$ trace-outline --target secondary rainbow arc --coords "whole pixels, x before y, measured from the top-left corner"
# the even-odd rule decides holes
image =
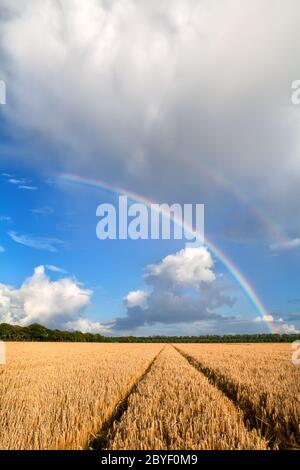
[[[254,288],[229,257],[218,247],[212,241],[205,237],[205,244],[212,252],[223,264],[231,274],[240,286],[262,320],[268,327],[271,332],[273,332],[272,324],[268,319],[269,314],[261,299],[259,297]],[[154,204],[158,204],[155,201],[148,199],[141,195],[121,187],[108,184],[105,182],[98,179],[97,180],[76,175],[63,173],[58,175],[57,177],[59,181],[88,187],[98,189],[106,190],[116,194],[126,196],[133,201],[144,204],[149,208]],[[181,220],[177,220],[174,217],[174,222],[183,225],[183,227],[187,232],[194,233],[193,228]],[[169,213],[162,210],[162,214],[169,217]]]

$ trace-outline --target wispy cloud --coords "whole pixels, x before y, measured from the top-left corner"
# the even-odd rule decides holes
[[[8,222],[8,223],[12,222],[12,218],[9,216],[0,216],[0,222]]]
[[[4,247],[0,245],[0,253],[4,253],[5,252],[5,248]]]
[[[45,216],[53,214],[54,211],[53,208],[46,206],[43,207],[31,209],[31,212],[38,215],[42,215]]]
[[[15,232],[11,231],[7,233],[13,241],[19,244],[38,250],[43,250],[48,251],[53,253],[58,251],[58,248],[64,246],[64,242],[60,240],[55,238],[41,237],[37,237],[32,235],[26,234],[18,234]]]
[[[26,180],[24,179],[17,179],[13,177],[14,178],[10,178],[9,177],[8,182],[14,185],[16,185],[25,184],[26,182]]]
[[[31,180],[23,178],[17,178],[13,175],[11,175],[7,173],[2,173],[2,175],[7,181],[9,183],[16,186],[20,189],[27,190],[35,190],[39,189],[35,186],[30,183],[32,183]]]
[[[19,189],[30,190],[35,190],[39,189],[35,186],[25,185],[21,185],[17,187],[19,187]]]
[[[66,274],[67,272],[66,270],[54,265],[47,265],[45,266],[47,270],[57,273]]]
[[[293,239],[281,241],[282,242],[275,243],[271,245],[270,246],[271,251],[287,251],[295,249],[299,247],[300,247],[300,238],[293,238]]]

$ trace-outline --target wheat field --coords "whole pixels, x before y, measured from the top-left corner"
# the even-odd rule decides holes
[[[70,343],[10,343],[7,347],[7,366],[0,366],[0,449],[79,449],[85,446],[91,434],[97,431],[132,385],[148,366],[160,349],[161,345],[78,344]]]
[[[291,363],[291,345],[275,345],[178,344],[174,345],[152,344],[13,343],[7,343],[7,365],[0,365],[0,449],[165,449],[169,450],[190,449],[260,449],[299,448],[300,420],[300,369]]]
[[[145,450],[153,448],[158,449],[197,449],[201,450],[212,449],[226,450],[233,449],[267,449],[267,443],[259,437],[256,431],[248,432],[244,425],[241,413],[237,411],[233,404],[214,387],[210,385],[207,379],[196,371],[175,349],[168,345],[161,353],[145,380],[140,383],[137,391],[130,397],[128,409],[124,414],[122,419],[112,431],[112,435],[108,448],[113,449],[138,449]],[[143,410],[147,410],[146,418]]]
[[[244,411],[249,421],[263,432],[274,447],[293,448],[298,448],[300,444],[300,368],[293,365],[291,359],[291,345],[282,344],[266,345],[262,344],[250,345],[219,345],[190,345],[180,345],[179,349],[189,358],[194,359],[193,363],[210,378],[212,382],[233,399]]]

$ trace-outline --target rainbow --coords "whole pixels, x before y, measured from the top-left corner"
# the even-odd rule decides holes
[[[260,209],[258,205],[250,205],[247,199],[234,185],[232,181],[231,181],[222,174],[205,164],[206,165],[202,165],[201,170],[206,173],[207,177],[211,180],[218,186],[234,197],[234,199],[246,207],[249,212],[253,214],[256,219],[260,221],[262,225],[266,227],[271,235],[273,240],[277,240],[277,242],[283,243],[288,241],[289,239],[281,229],[280,227],[273,222],[273,220],[269,217]]]
[[[255,309],[264,322],[268,327],[271,332],[273,332],[272,322],[268,319],[270,316],[263,303],[258,296],[254,288],[227,255],[210,240],[205,237],[205,244],[212,252],[223,264],[231,274],[240,286]],[[63,173],[56,176],[59,182],[73,184],[97,189],[106,190],[115,194],[126,196],[133,201],[141,203],[145,205],[149,208],[156,202],[136,193],[118,186],[114,186],[98,179],[97,180],[76,175]],[[174,217],[174,223],[182,224],[184,229],[194,235],[194,229],[186,224],[183,224],[182,220],[177,220]],[[169,212],[162,210],[161,212],[164,216],[169,217]]]

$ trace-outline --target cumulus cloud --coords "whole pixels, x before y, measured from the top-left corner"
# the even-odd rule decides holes
[[[240,317],[232,318],[223,318],[224,319],[216,321],[199,322],[194,325],[194,331],[200,331],[204,334],[216,334],[220,335],[229,334],[269,334],[270,332],[280,334],[299,334],[299,329],[294,325],[286,323],[283,319],[278,320],[274,319],[267,322],[263,320],[259,321]],[[195,334],[194,332],[189,334]]]
[[[208,250],[203,247],[188,247],[174,254],[165,257],[160,263],[149,265],[144,278],[149,290],[140,290],[130,292],[123,301],[126,307],[126,317],[118,318],[114,326],[115,330],[129,330],[148,325],[159,324],[191,323],[201,320],[214,320],[222,319],[222,316],[214,312],[220,307],[226,305],[230,307],[234,304],[234,299],[226,295],[218,282],[216,282],[216,277],[212,270],[213,266],[213,260]]]
[[[92,291],[81,287],[76,281],[70,278],[63,278],[56,281],[51,281],[45,273],[45,266],[40,266],[34,269],[33,275],[26,280],[19,288],[12,287],[4,284],[0,284],[0,322],[5,322],[25,326],[37,322],[50,327],[66,327],[69,323],[78,321],[81,310],[88,306],[90,302]]]
[[[9,86],[9,101],[5,109],[5,116],[40,138],[39,142],[50,141],[64,151],[57,150],[50,159],[34,157],[34,164],[46,165],[52,169],[70,169],[101,177],[111,183],[121,181],[133,189],[158,198],[179,198],[187,193],[196,201],[206,190],[221,195],[226,189],[243,187],[243,195],[249,200],[260,201],[274,218],[290,220],[299,198],[299,168],[298,149],[300,116],[298,110],[290,105],[291,83],[299,74],[300,58],[290,46],[299,42],[298,22],[300,7],[298,0],[289,0],[279,4],[272,0],[244,2],[237,0],[201,2],[194,0],[164,0],[160,2],[137,1],[71,0],[60,2],[53,0],[0,0],[3,13],[0,25],[1,43],[1,68]]]
[[[129,292],[124,299],[124,304],[126,308],[126,315],[116,319],[111,331],[134,332],[141,335],[157,334],[158,328],[161,334],[193,335],[202,334],[224,334],[267,333],[271,330],[277,333],[298,333],[297,327],[287,323],[283,318],[276,318],[268,313],[264,317],[248,318],[241,316],[222,314],[224,307],[231,309],[237,300],[226,292],[233,287],[214,273],[214,260],[206,247],[187,247],[179,252],[167,256],[158,263],[147,266],[144,278],[146,289]]]
[[[256,322],[273,322],[274,320],[273,316],[271,314],[268,314],[264,315],[260,317],[257,317],[253,320]]]
[[[213,264],[213,260],[208,250],[203,247],[198,248],[188,247],[175,254],[169,255],[164,258],[161,263],[148,266],[148,273],[146,276],[146,281],[150,284],[156,283],[186,288],[197,288],[204,282],[213,282],[215,279],[215,275],[212,270]]]
[[[257,321],[251,318],[215,315],[210,315],[200,318],[198,309],[198,314],[195,321],[189,321],[189,317],[185,322],[183,318],[180,322],[169,321],[171,322],[160,321],[158,316],[156,322],[143,323],[139,321],[135,322],[133,317],[126,321],[122,318],[122,323],[117,326],[122,330],[122,334],[134,334],[142,336],[155,335],[159,334],[162,335],[193,336],[202,335],[220,335],[251,334],[267,334],[271,332],[281,334],[299,334],[300,330],[294,325],[285,322],[297,320],[295,318],[291,318],[283,320],[274,320],[273,322]],[[137,319],[139,318],[137,312]]]
[[[111,331],[109,327],[109,326],[99,322],[92,321],[86,318],[79,318],[76,320],[70,321],[65,323],[64,327],[69,330],[78,331],[82,332],[83,333],[92,333],[109,334]]]
[[[140,290],[136,290],[138,291],[132,291],[128,293],[124,300],[126,307],[130,308],[139,307],[142,309],[146,309],[147,307],[147,300],[149,295],[147,292]]]
[[[33,235],[25,234],[18,234],[13,231],[8,232],[8,234],[13,241],[19,244],[38,250],[43,250],[48,251],[53,253],[57,252],[58,248],[64,246],[64,242],[60,240],[55,238],[43,237],[38,237]]]
[[[256,317],[254,320],[255,323],[262,323],[267,322],[273,333],[282,334],[295,334],[300,332],[295,325],[289,324],[286,323],[284,319],[280,318],[276,319],[270,314],[260,317]]]
[[[219,210],[224,214],[224,191],[259,208],[275,222],[299,229],[299,220],[293,216],[298,209],[300,181],[299,160],[299,109],[290,105],[291,82],[299,76],[300,57],[290,45],[299,43],[299,26],[300,4],[298,0],[287,0],[280,4],[272,0],[244,2],[238,0],[210,1],[182,0],[143,1],[67,0],[60,2],[53,0],[0,0],[1,70],[9,88],[9,99],[2,116],[25,132],[23,138],[55,150],[51,155],[41,152],[20,152],[9,153],[9,158],[57,171],[70,170],[101,178],[109,183],[119,183],[146,196],[165,201],[206,202],[210,196],[222,202]],[[159,295],[159,279],[165,283],[173,303],[183,302],[183,296],[177,289],[192,289],[210,292],[218,282],[200,282],[200,288],[174,266],[168,271],[168,260],[153,270],[149,267],[147,284],[154,289],[147,303]],[[27,235],[14,234],[14,241],[34,248],[55,251],[59,245],[52,240],[36,239]],[[214,275],[209,266],[195,276]],[[6,174],[4,178],[17,179],[14,175]],[[8,157],[1,151],[1,161]],[[299,243],[295,238],[292,248]]]

